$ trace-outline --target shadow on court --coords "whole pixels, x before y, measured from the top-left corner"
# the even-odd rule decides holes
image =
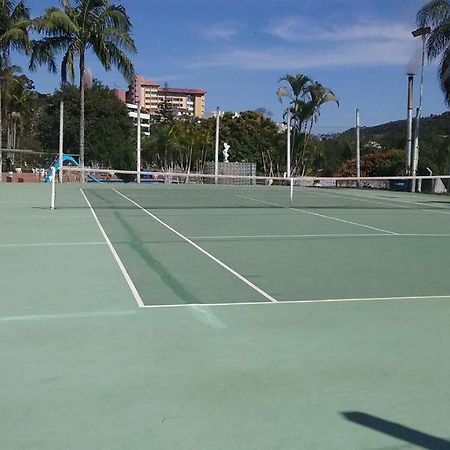
[[[341,413],[346,419],[357,424],[388,435],[420,447],[425,449],[434,450],[450,450],[450,441],[404,426],[400,424],[383,419],[366,413],[354,411],[350,411]]]

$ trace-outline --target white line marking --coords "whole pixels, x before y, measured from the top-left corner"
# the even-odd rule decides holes
[[[450,234],[404,233],[393,234],[381,233],[369,233],[347,234],[341,233],[343,234],[303,234],[281,235],[223,235],[187,236],[191,239],[211,240],[256,239],[279,239],[302,238],[341,238],[339,237],[348,238],[371,237],[446,237],[450,237]]]
[[[48,242],[50,243],[24,243],[0,244],[0,248],[7,248],[38,247],[50,247],[54,246],[56,247],[63,246],[61,247],[68,246],[84,246],[101,245],[105,245],[105,242],[59,242],[61,243],[53,242],[54,243]]]
[[[239,197],[254,201],[271,205],[288,209],[304,213],[340,222],[358,226],[393,235],[398,235],[399,233],[394,232],[363,224],[342,219],[313,212],[298,208],[292,207],[286,207],[278,204],[257,199],[250,197],[239,195]]]
[[[100,222],[90,203],[83,190],[80,187],[80,190],[103,236],[120,269],[134,297],[139,307],[142,308],[144,304],[133,282],[121,260],[105,231]]]
[[[443,207],[439,207],[436,209],[430,209],[426,208],[426,204],[422,202],[407,201],[401,198],[397,198],[390,200],[376,200],[369,197],[354,195],[343,193],[340,195],[321,192],[314,191],[316,195],[329,196],[340,198],[344,197],[353,200],[364,202],[371,202],[384,205],[391,206],[395,206],[401,208],[407,208],[409,207],[404,205],[412,205],[421,206],[421,208],[414,209],[417,210],[435,213],[449,215],[450,212],[443,210]]]
[[[257,286],[233,269],[217,258],[215,257],[193,241],[176,230],[143,207],[137,203],[120,192],[113,188],[116,193],[136,206],[163,226],[198,250],[206,256],[218,264],[223,268],[229,272],[260,294],[275,304],[279,301]]]
[[[276,303],[277,305],[290,304],[311,304],[334,303],[366,302],[385,301],[429,300],[437,300],[450,299],[450,295],[439,295],[435,296],[421,296],[399,297],[383,297],[361,298],[344,298],[328,299],[306,300],[287,300],[285,301],[281,300]],[[207,303],[203,304],[199,303],[183,304],[153,305],[144,305],[144,308],[154,309],[171,308],[180,308],[206,306],[210,307],[219,306],[238,306],[261,305],[268,305],[273,303],[257,301],[258,302],[251,302]]]
[[[38,314],[34,315],[14,316],[0,317],[0,323],[14,322],[23,321],[44,320],[67,319],[78,319],[89,318],[106,317],[115,316],[132,315],[136,314],[136,310],[131,310],[129,311],[105,311],[97,312],[75,313],[51,314]]]

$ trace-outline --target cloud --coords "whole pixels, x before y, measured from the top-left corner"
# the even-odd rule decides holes
[[[228,41],[238,34],[239,28],[238,24],[222,22],[217,23],[213,24],[206,28],[202,31],[202,35],[208,39],[213,40],[226,40]]]
[[[191,64],[189,68],[228,67],[256,70],[281,70],[342,67],[365,67],[388,66],[406,66],[414,47],[414,42],[409,43],[394,41],[384,42],[357,42],[350,44],[341,44],[319,49],[308,46],[297,48],[276,47],[261,49],[236,49],[213,55]]]
[[[406,24],[400,23],[389,23],[377,21],[377,19],[368,19],[349,25],[345,23],[325,22],[318,24],[311,24],[310,22],[298,17],[287,17],[279,20],[275,23],[273,23],[264,31],[280,39],[290,42],[330,41],[330,42],[363,40],[366,41],[377,41],[379,42],[397,40],[395,41],[408,41],[412,40],[410,27]]]

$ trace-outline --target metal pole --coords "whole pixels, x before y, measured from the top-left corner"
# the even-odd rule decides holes
[[[63,138],[64,128],[64,102],[63,98],[61,98],[60,105],[60,115],[59,142],[59,182],[62,183],[63,181],[63,144],[64,136]]]
[[[140,104],[138,104],[137,107],[137,183],[141,183],[141,111]]]
[[[411,188],[411,192],[415,192],[416,182],[416,178],[418,166],[419,154],[419,142],[420,122],[422,107],[423,90],[424,80],[424,69],[426,46],[426,34],[422,34],[422,50],[421,71],[420,86],[419,101],[419,105],[416,112],[416,120],[414,138],[414,142],[412,164],[412,174],[413,176]]]
[[[291,176],[291,112],[290,107],[288,107],[287,112],[287,169],[286,173],[288,178],[292,177]]]
[[[215,184],[218,184],[218,168],[219,148],[219,139],[220,119],[220,109],[218,106],[216,109],[216,125],[215,146]]]
[[[411,166],[412,144],[412,125],[413,97],[414,74],[408,74],[408,80],[407,103],[407,133],[406,156],[406,175],[409,175],[411,172]]]
[[[2,181],[2,167],[3,169],[2,163],[2,159],[3,155],[2,154],[2,89],[1,78],[0,81],[0,184]]]
[[[55,192],[56,186],[55,188],[56,171],[54,166],[52,166],[51,169],[51,210],[54,210],[55,208]]]
[[[360,175],[361,177],[360,168],[360,113],[359,109],[356,109],[356,175],[358,179],[357,182],[358,188],[360,185]]]

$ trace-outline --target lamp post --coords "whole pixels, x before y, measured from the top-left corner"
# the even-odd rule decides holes
[[[2,150],[2,85],[3,77],[0,77],[0,184],[2,181],[2,157],[3,159]]]
[[[360,168],[360,110],[356,108],[356,170],[357,182],[357,186],[360,187],[360,179],[361,175]]]
[[[215,178],[215,184],[218,184],[218,169],[219,165],[218,161],[219,157],[219,146],[220,122],[220,118],[221,114],[220,107],[216,107],[215,116],[216,120],[216,124],[215,145],[215,166],[214,170]]]
[[[286,174],[289,179],[291,176],[291,108],[289,103],[286,111],[287,129],[287,142],[286,155],[287,167]],[[283,97],[291,98],[288,91],[287,87],[279,87],[276,93],[281,103]]]
[[[141,110],[140,99],[137,104],[137,183],[141,183]]]
[[[419,155],[419,136],[420,120],[422,109],[423,88],[424,80],[424,67],[425,61],[426,45],[427,35],[431,33],[431,27],[422,27],[412,32],[413,37],[422,37],[422,47],[421,70],[420,84],[419,103],[416,114],[416,120],[414,138],[414,142],[412,160],[412,173],[413,177],[411,185],[411,192],[415,192],[416,182],[416,178],[418,165]]]

